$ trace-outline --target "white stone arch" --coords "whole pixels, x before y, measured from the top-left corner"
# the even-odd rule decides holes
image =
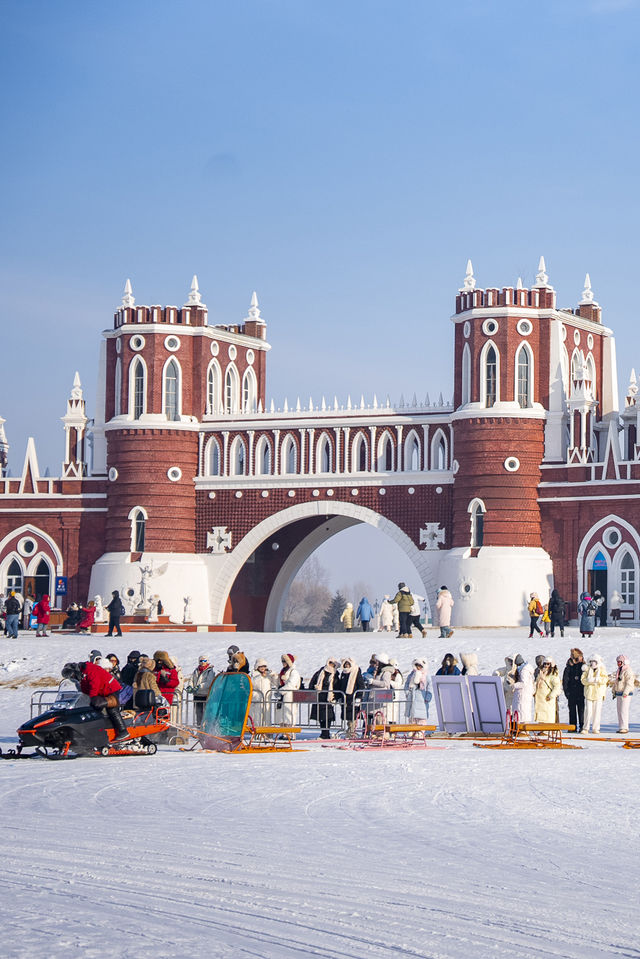
[[[606,527],[613,524],[618,526],[629,534],[629,539],[635,546],[636,555],[640,557],[640,536],[637,531],[632,525],[615,514],[610,514],[593,524],[582,539],[576,558],[578,591],[578,596],[585,590],[587,581],[586,572],[588,568],[586,558],[592,559],[591,548],[587,558],[585,555],[592,539],[597,536],[598,548],[605,556],[609,554],[601,541],[603,536],[598,533],[603,533]],[[622,549],[624,544],[620,544],[618,550]]]
[[[369,441],[364,431],[358,430],[352,441],[351,448],[351,472],[365,472],[369,470]],[[361,453],[363,447],[365,454],[364,460],[365,462],[364,471],[360,466]]]
[[[447,437],[442,429],[438,428],[435,432],[432,438],[430,448],[430,470],[447,470],[449,461],[449,446]]]
[[[469,404],[471,400],[471,354],[469,344],[465,343],[463,348],[462,359],[461,395],[461,405],[465,406]]]
[[[532,408],[534,401],[534,354],[529,344],[524,340],[516,349],[514,361],[514,398],[515,402],[519,402],[519,364],[521,354],[526,355],[528,363],[527,367],[528,379],[526,387],[527,400],[525,408]]]
[[[252,367],[248,367],[243,376],[242,383],[242,408],[243,412],[254,412],[257,407],[257,381],[255,373]]]
[[[141,381],[142,385],[141,394],[142,403],[141,404],[140,415],[145,415],[147,411],[148,391],[148,380],[147,367],[144,358],[137,354],[129,364],[128,377],[128,414],[130,419],[136,419],[136,392],[135,388],[136,376],[136,371],[140,369],[142,376]]]
[[[280,473],[283,475],[295,475],[298,471],[298,456],[297,445],[293,434],[287,433],[281,443],[280,462]]]
[[[403,461],[405,471],[416,472],[421,470],[422,446],[418,433],[415,429],[411,429],[407,434],[404,443],[404,450]]]
[[[492,347],[495,352],[496,362],[495,404],[499,403],[501,399],[500,392],[500,368],[501,364],[500,357],[500,352],[496,343],[489,339],[485,344],[480,355],[480,365],[481,401],[483,406],[487,407],[487,360],[489,352]]]
[[[257,475],[271,475],[273,471],[274,458],[273,455],[273,447],[269,439],[266,435],[262,435],[256,444],[254,456],[255,456],[254,473]],[[264,470],[264,459],[267,452],[269,457],[269,468]]]
[[[0,588],[5,594],[8,588],[7,579],[10,567],[14,561],[18,563],[20,569],[24,588],[24,579],[27,574],[25,561],[16,550],[6,555],[0,564]]]
[[[484,501],[476,496],[470,502],[468,506],[468,512],[470,515],[470,544],[471,548],[481,548],[483,545],[484,531],[484,521],[487,511]]]
[[[49,547],[52,553],[56,564],[55,571],[56,575],[63,575],[63,559],[61,551],[54,540],[46,532],[31,524],[26,524],[15,529],[6,535],[0,542],[0,556],[9,543],[14,539],[18,540],[26,535],[30,535],[44,543]]]
[[[44,562],[49,572],[49,587],[48,594],[52,597],[54,596],[54,592],[53,588],[55,584],[54,582],[55,572],[51,557],[41,550],[37,554],[30,559],[27,569],[27,576],[35,576],[38,568],[41,562]]]
[[[342,518],[342,523],[323,522],[321,528],[307,538],[294,551],[296,558],[292,563],[286,561],[272,588],[268,602],[264,629],[270,632],[278,628],[285,596],[291,582],[302,564],[321,543],[341,530],[357,523],[367,523],[394,539],[405,552],[413,564],[421,580],[426,596],[434,598],[437,586],[437,552],[419,549],[406,533],[394,523],[369,508],[348,502],[321,500],[314,500],[289,507],[268,517],[248,532],[225,558],[225,564],[211,593],[212,622],[223,622],[226,602],[239,572],[258,547],[268,538],[292,523],[311,517]]]
[[[209,476],[219,476],[223,474],[222,448],[216,437],[211,437],[206,444],[204,454],[204,475]],[[217,468],[216,470],[215,455],[217,450]]]
[[[168,392],[168,374],[170,370],[175,370],[176,376],[176,408],[175,417],[171,417],[175,421],[180,421],[182,413],[182,370],[181,365],[176,356],[171,356],[165,361],[162,372],[162,414],[168,418],[169,414],[168,405],[170,398]]]
[[[585,371],[585,377],[589,382],[592,396],[596,397],[596,370],[594,358],[591,352],[589,352],[586,358],[584,367]]]
[[[377,455],[377,466],[378,472],[395,471],[395,449],[394,438],[389,429],[384,429],[378,440]],[[387,444],[390,449],[390,456],[391,462],[389,471],[387,470],[386,459]]]
[[[229,459],[229,475],[236,476],[246,476],[248,472],[247,447],[245,442],[242,436],[238,435],[233,440],[230,448]],[[245,464],[241,470],[241,463]]]
[[[240,382],[238,370],[233,362],[227,366],[225,373],[224,396],[224,412],[229,413],[239,412],[240,407]]]
[[[144,550],[137,549],[137,531],[138,523],[141,522],[144,528],[143,533],[143,538],[146,539],[146,527],[148,519],[148,514],[145,508],[140,505],[132,507],[127,518],[129,519],[131,529],[130,552],[143,552]]]
[[[317,439],[315,453],[315,473],[329,473],[333,472],[334,461],[333,454],[333,449],[330,435],[324,430]]]
[[[210,361],[207,369],[206,390],[206,413],[210,415],[220,412],[222,407],[221,392],[222,375],[220,365],[215,358]]]

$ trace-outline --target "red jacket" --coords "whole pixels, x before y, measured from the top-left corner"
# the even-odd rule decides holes
[[[90,607],[82,609],[83,616],[78,626],[79,629],[87,629],[91,627],[94,623],[95,617],[95,607]]]
[[[36,616],[37,623],[42,624],[48,624],[50,620],[50,606],[49,597],[46,593],[36,605],[33,610]]]
[[[91,697],[100,696],[107,696],[118,693],[122,687],[112,674],[95,663],[87,662],[84,667],[83,676],[80,685],[81,691]]]
[[[165,697],[169,704],[172,704],[174,696],[174,691],[179,684],[179,677],[176,669],[172,667],[170,670],[167,666],[162,666],[156,669],[155,674],[156,680],[161,693]]]

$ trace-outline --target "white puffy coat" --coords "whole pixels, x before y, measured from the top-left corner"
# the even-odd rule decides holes
[[[514,713],[517,712],[520,722],[531,722],[532,717],[534,686],[534,668],[530,663],[525,663],[518,668],[515,684],[513,684],[513,695],[512,708]]]
[[[294,664],[282,675],[283,683],[279,689],[282,696],[282,703],[280,724],[287,726],[296,726],[298,717],[298,705],[293,703],[293,692],[300,689],[301,681],[301,677]]]
[[[541,672],[536,683],[534,699],[535,701],[535,721],[545,723],[556,723],[556,702],[562,690],[562,686],[560,678],[557,672],[546,675]]]
[[[585,701],[598,702],[604,701],[608,682],[608,675],[600,656],[596,657],[599,665],[593,668],[586,664],[583,668],[581,676],[581,681],[585,689]]]
[[[454,605],[454,601],[449,590],[440,590],[436,604],[436,608],[438,612],[438,625],[441,627],[449,627],[451,623],[451,619],[452,609]]]

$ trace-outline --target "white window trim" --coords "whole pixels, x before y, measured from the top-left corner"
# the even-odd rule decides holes
[[[321,473],[324,475],[328,475],[334,471],[334,464],[333,449],[329,434],[323,431],[318,438],[315,448],[315,473]],[[323,455],[323,449],[326,441],[329,453],[329,471],[321,470]]]
[[[529,344],[525,340],[517,348],[515,354],[514,383],[514,401],[518,404],[519,387],[518,368],[520,352],[524,352],[528,355],[529,363],[529,375],[527,405],[526,409],[532,409],[534,401],[533,391],[534,389],[534,354]]]
[[[381,434],[378,441],[377,456],[377,470],[382,473],[391,472],[395,472],[396,451],[395,450],[394,438],[388,429],[384,429]],[[386,459],[385,452],[387,441],[391,447],[391,469],[387,472],[386,465]]]
[[[240,411],[240,398],[239,394],[240,388],[240,377],[235,363],[231,362],[227,366],[225,371],[224,382],[223,408],[225,413],[235,413]],[[231,395],[231,403],[227,405],[227,383],[229,380],[232,384]]]
[[[255,412],[257,408],[257,379],[254,371],[252,367],[248,367],[243,376],[241,389],[242,393],[242,406],[243,412]],[[249,389],[249,403],[245,402],[245,384],[250,384]]]
[[[471,401],[471,351],[468,343],[465,343],[462,354],[461,377],[461,405],[466,407]]]
[[[475,544],[476,536],[476,517],[479,511],[485,517],[487,513],[487,509],[482,499],[476,497],[471,500],[468,506],[468,512],[470,515],[470,544],[471,548],[482,548]]]
[[[430,446],[430,469],[434,471],[447,471],[449,462],[449,445],[447,437],[442,429],[438,428],[433,435]],[[438,464],[439,455],[439,448],[442,442],[444,445],[444,467],[440,468]]]
[[[128,415],[130,419],[135,420],[135,371],[140,364],[143,372],[143,402],[142,417],[147,413],[147,398],[148,376],[147,366],[143,357],[136,355],[132,360],[129,366],[128,375],[129,379],[128,398]]]
[[[212,415],[220,412],[222,408],[221,394],[222,380],[222,373],[220,365],[216,359],[212,359],[208,365],[207,369],[206,384],[206,402],[205,406],[207,415]],[[210,398],[209,381],[212,372],[213,374],[214,391],[213,403],[211,403]]]
[[[496,355],[496,394],[494,406],[501,402],[500,389],[500,381],[501,363],[500,352],[496,344],[493,340],[488,340],[485,344],[480,355],[480,370],[481,392],[481,405],[487,408],[487,391],[486,358],[490,348],[493,347]]]
[[[404,472],[416,472],[421,470],[420,465],[422,461],[422,445],[419,436],[415,430],[411,429],[405,437],[403,449]],[[418,455],[418,469],[415,471],[411,464],[411,455],[414,444],[414,440],[417,445]]]
[[[204,453],[204,474],[207,476],[222,476],[223,474],[222,451],[221,446],[215,437],[211,437],[206,443]],[[219,469],[217,473],[212,472],[211,466],[212,464],[212,452],[214,445],[218,450],[218,457]]]
[[[142,513],[145,521],[145,546],[146,544],[146,537],[147,533],[146,526],[148,519],[148,514],[144,507],[137,505],[132,508],[128,515],[128,520],[129,518],[131,528],[130,547],[130,552],[139,552],[136,548],[136,520],[138,513]]]
[[[266,475],[271,475],[273,471],[273,448],[267,436],[263,435],[258,441],[255,448],[255,465],[254,474],[263,476]],[[265,450],[266,448],[269,452],[270,464],[268,472],[263,471],[263,462]]]
[[[116,360],[114,378],[114,416],[120,416],[122,409],[122,359],[118,356]]]
[[[295,440],[291,433],[287,433],[281,442],[280,453],[280,471],[281,475],[296,475],[298,472],[298,452]],[[294,465],[294,469],[290,471],[288,462],[290,452],[293,448]]]
[[[238,476],[248,476],[248,458],[247,447],[242,437],[237,435],[232,442],[230,450],[229,475]],[[243,474],[237,471],[237,459],[239,448],[243,448],[244,452],[244,459],[245,469]]]
[[[362,430],[358,430],[353,439],[351,445],[351,472],[355,473],[370,472],[369,467],[370,458],[369,457],[369,443],[366,435]],[[366,451],[365,461],[366,465],[364,470],[360,470],[359,464],[360,462],[360,448],[363,443]]]
[[[177,419],[170,422],[179,422],[182,417],[182,370],[180,362],[174,354],[168,358],[163,367],[162,374],[162,415],[167,417],[166,396],[166,387],[167,371],[171,363],[175,364],[177,371],[176,398],[177,402]]]

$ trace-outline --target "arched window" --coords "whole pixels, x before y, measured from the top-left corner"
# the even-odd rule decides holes
[[[330,473],[332,470],[332,457],[331,444],[327,435],[323,434],[318,441],[316,461],[316,470],[323,473]]]
[[[221,407],[220,389],[221,379],[220,367],[215,359],[209,365],[207,373],[207,391],[206,410],[207,414],[214,414],[220,411]]]
[[[291,435],[287,435],[282,445],[281,464],[281,469],[282,473],[293,474],[297,473],[297,452],[295,442]]]
[[[469,503],[468,511],[470,515],[471,528],[470,539],[470,544],[472,548],[480,548],[483,546],[484,532],[484,518],[486,513],[486,509],[482,500],[476,498]]]
[[[144,552],[145,546],[146,528],[147,514],[143,507],[138,506],[133,508],[128,515],[131,525],[131,552]]]
[[[593,355],[590,352],[587,356],[585,364],[585,379],[589,384],[592,396],[595,397],[596,393],[596,373]]]
[[[163,405],[166,418],[171,421],[176,421],[180,420],[180,369],[176,358],[171,358],[165,366],[163,376]]]
[[[532,383],[533,358],[529,346],[524,342],[518,349],[516,353],[516,399],[520,408],[530,408],[533,404]]]
[[[271,447],[267,438],[263,435],[257,443],[255,456],[256,460],[256,473],[263,475],[269,475],[272,469],[271,464]]]
[[[368,444],[365,435],[360,431],[354,439],[352,446],[352,472],[364,472],[368,470]]]
[[[414,431],[411,431],[406,438],[404,449],[404,466],[405,470],[415,472],[420,470],[421,447],[417,436]]]
[[[231,364],[226,370],[225,379],[225,412],[230,413],[239,411],[239,377],[235,365]]]
[[[247,469],[247,463],[246,448],[244,442],[240,437],[236,437],[232,449],[232,455],[231,459],[233,472],[234,475],[246,475]]]
[[[623,604],[627,606],[635,607],[636,597],[636,567],[632,555],[627,549],[622,558],[620,565],[620,592]]]
[[[144,362],[141,357],[137,357],[131,365],[130,374],[129,394],[130,398],[130,415],[136,420],[140,419],[142,415],[146,412],[146,368]]]
[[[216,439],[212,438],[208,443],[205,452],[205,471],[206,475],[217,476],[221,475],[221,456],[220,447]]]
[[[438,429],[434,435],[431,442],[431,470],[448,470],[448,450],[447,441],[441,429]]]
[[[37,566],[35,572],[35,596],[39,597],[45,594],[52,596],[53,594],[51,586],[52,574],[52,569],[47,559],[41,558]]]
[[[244,412],[252,412],[256,410],[257,404],[257,382],[253,368],[248,368],[243,376],[242,389],[242,408]]]
[[[462,378],[461,405],[464,406],[470,403],[471,391],[471,355],[469,345],[465,343],[462,356]]]
[[[23,592],[23,573],[19,562],[15,559],[13,559],[10,564],[7,573],[7,590],[14,590],[21,593]]]
[[[389,433],[385,431],[380,439],[378,447],[378,472],[389,472],[393,471],[393,443]]]
[[[484,353],[484,394],[485,406],[488,408],[494,406],[498,398],[498,355],[494,345],[491,342]]]
[[[122,363],[120,358],[118,357],[116,361],[114,383],[114,416],[118,416],[121,415],[122,392]]]

